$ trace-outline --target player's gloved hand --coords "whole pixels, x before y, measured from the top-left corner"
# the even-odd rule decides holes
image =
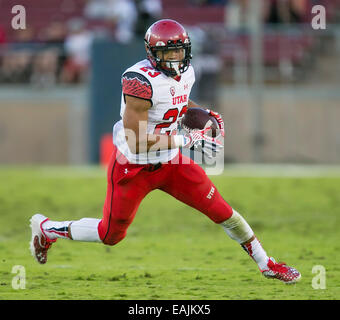
[[[197,148],[200,146],[202,147],[202,151],[210,158],[212,159],[213,153],[217,153],[223,149],[223,145],[222,142],[215,138],[208,136],[207,133],[210,129],[210,127],[202,130],[193,130],[189,132],[184,135],[179,135],[175,136],[175,143],[177,147],[193,148],[191,147]]]
[[[220,131],[220,132],[223,138],[225,136],[224,123],[224,122],[220,114],[209,109],[206,109],[206,111],[208,111],[210,115],[214,117],[217,121]]]

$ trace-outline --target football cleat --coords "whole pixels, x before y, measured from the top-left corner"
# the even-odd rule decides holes
[[[38,263],[43,264],[47,263],[47,252],[50,248],[53,242],[54,242],[58,239],[49,239],[45,234],[42,228],[42,224],[48,220],[48,218],[40,214],[34,214],[30,220],[30,225],[32,233],[32,239],[31,237],[30,247],[31,253]]]
[[[301,279],[301,274],[294,268],[287,266],[286,263],[282,262],[280,263],[276,263],[275,259],[271,257],[270,257],[267,265],[269,269],[261,270],[261,271],[263,275],[267,278],[276,279],[280,280],[287,284],[291,284],[295,283]]]

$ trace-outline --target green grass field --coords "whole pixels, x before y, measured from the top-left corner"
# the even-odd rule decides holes
[[[302,274],[302,280],[296,285],[286,285],[278,281],[265,279],[260,273],[256,265],[238,245],[226,235],[221,227],[216,225],[203,215],[159,191],[155,191],[145,198],[124,240],[115,246],[111,247],[96,243],[83,243],[60,239],[50,250],[47,265],[39,265],[30,254],[29,247],[30,236],[29,219],[35,212],[40,212],[56,220],[75,220],[85,217],[101,218],[106,189],[106,172],[100,168],[78,168],[44,167],[40,168],[0,167],[0,276],[0,300],[45,299],[49,300],[72,299],[147,299],[191,300],[290,299],[340,299],[340,228],[339,224],[340,208],[340,176],[334,177],[330,174],[323,176],[256,176],[227,169],[224,175],[210,177],[226,200],[245,217],[254,230],[268,254],[297,268]],[[16,274],[12,272],[14,265],[24,266],[26,274],[26,289],[13,289],[12,281]],[[326,268],[326,289],[313,289],[313,277],[318,276],[311,271],[316,264]]]

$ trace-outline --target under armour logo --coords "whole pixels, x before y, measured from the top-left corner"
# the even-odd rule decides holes
[[[126,168],[125,167],[124,173],[127,174],[128,173],[128,169]]]

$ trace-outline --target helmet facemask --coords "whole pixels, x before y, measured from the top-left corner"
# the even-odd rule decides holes
[[[189,38],[184,44],[180,39],[175,42],[169,39],[167,45],[163,43],[152,47],[146,42],[147,56],[156,69],[162,72],[168,76],[180,76],[181,73],[185,72],[188,68],[192,57],[191,52],[191,44]],[[164,55],[168,50],[183,49],[184,51],[182,60],[164,60]]]

